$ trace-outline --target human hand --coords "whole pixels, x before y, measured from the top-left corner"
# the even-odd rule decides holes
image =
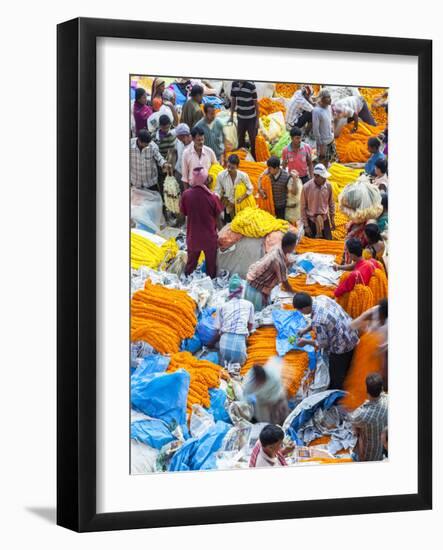
[[[358,129],[355,125],[351,130],[351,133],[355,133]]]
[[[259,193],[263,199],[267,199],[267,195],[265,191],[263,189],[259,189]]]

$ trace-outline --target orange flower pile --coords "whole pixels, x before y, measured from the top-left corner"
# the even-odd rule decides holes
[[[366,162],[370,155],[367,146],[368,139],[372,137],[376,137],[384,130],[384,126],[371,126],[361,121],[360,120],[357,132],[351,133],[354,124],[352,123],[347,124],[343,129],[340,135],[336,140],[336,147],[338,156],[341,163],[357,162],[358,163]]]
[[[257,134],[255,142],[255,146],[256,160],[259,162],[265,162],[269,159],[270,155],[269,147],[267,142],[262,134]]]
[[[336,204],[335,216],[334,220],[336,229],[332,231],[333,239],[336,240],[345,240],[347,233],[347,225],[350,221],[347,215],[342,212],[339,208],[338,204]]]
[[[293,292],[305,292],[314,297],[321,295],[327,296],[334,299],[334,294],[335,286],[327,286],[321,285],[317,283],[307,285],[306,282],[307,276],[302,274],[295,277],[288,277],[288,281],[290,285]],[[285,307],[286,310],[290,308]]]
[[[191,353],[185,351],[173,354],[166,372],[174,372],[180,369],[185,369],[190,375],[190,384],[187,402],[187,413],[191,414],[193,404],[198,404],[209,409],[210,403],[209,388],[219,388],[222,368],[220,366],[209,361],[196,359]]]
[[[276,346],[276,340],[277,332],[274,326],[269,327],[261,327],[254,332],[248,339],[248,356],[246,361],[241,370],[241,375],[245,376],[250,369],[255,364],[265,364],[269,358],[277,355]],[[291,398],[295,396],[308,367],[309,360],[306,352],[298,350],[292,350],[283,357],[284,363],[282,371],[282,379],[288,398]]]
[[[157,352],[164,354],[175,353],[179,351],[181,340],[193,336],[197,322],[195,314],[195,303],[185,291],[174,289],[169,289],[160,285],[151,284],[150,280],[146,280],[144,289],[136,291],[131,300],[131,342],[142,340],[150,344]]]
[[[287,98],[291,98],[294,93],[300,88],[300,84],[288,83],[276,83],[275,91],[275,95],[281,97]]]
[[[311,458],[300,459],[300,462],[317,462],[323,464],[348,463],[353,462],[353,460],[351,457],[347,458],[329,458],[317,457],[313,457]]]
[[[286,112],[286,107],[283,102],[279,101],[272,100],[271,98],[265,97],[258,100],[259,110],[259,116],[265,116],[277,112],[282,112],[284,116]]]
[[[341,404],[350,411],[354,410],[362,404],[366,399],[366,378],[369,373],[381,373],[383,362],[382,354],[378,353],[378,347],[380,344],[380,337],[375,331],[361,334],[359,343],[355,349],[352,363],[344,382],[344,390],[348,392],[341,400]]]
[[[344,247],[344,241],[335,241],[324,239],[318,239],[306,237],[303,237],[298,245],[297,244],[296,253],[299,254],[310,252],[335,255],[337,263],[341,263]]]
[[[386,274],[380,265],[380,269],[376,269],[371,277],[367,287],[363,284],[357,284],[352,291],[346,293],[335,299],[352,318],[356,318],[379,302],[382,298],[387,298],[388,292],[388,286]],[[343,281],[349,276],[351,272],[345,272],[340,279]]]
[[[372,107],[372,104],[377,97],[383,95],[387,89],[381,88],[359,88],[360,94],[364,97],[373,116],[377,124],[377,125],[381,125],[386,126],[387,122],[387,115],[386,110],[382,107],[378,106]]]
[[[241,161],[245,159],[248,154],[248,153],[247,149],[243,148],[235,150],[234,150],[230,152],[230,154],[234,154],[238,156]]]

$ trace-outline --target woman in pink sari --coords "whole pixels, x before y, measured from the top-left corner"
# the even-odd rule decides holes
[[[135,99],[133,107],[133,114],[135,123],[136,133],[137,137],[140,129],[146,129],[147,125],[147,120],[153,112],[152,107],[148,103],[146,91],[142,88],[137,88],[135,94]]]

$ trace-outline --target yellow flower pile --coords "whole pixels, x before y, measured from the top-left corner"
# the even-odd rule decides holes
[[[335,206],[335,215],[334,220],[336,229],[332,231],[333,239],[336,240],[342,240],[346,238],[347,232],[347,225],[350,221],[347,215],[342,212],[339,208],[338,202]]]
[[[131,267],[138,270],[140,266],[145,266],[149,268],[158,269],[174,258],[179,250],[179,248],[175,240],[172,238],[167,241],[160,246],[157,245],[141,235],[131,232]]]
[[[173,354],[166,372],[174,372],[180,369],[185,369],[190,375],[190,384],[187,402],[187,413],[191,414],[193,404],[198,404],[206,408],[210,407],[210,398],[208,390],[212,388],[218,388],[220,384],[220,378],[222,374],[222,368],[218,365],[206,360],[198,360],[190,352],[181,352]]]
[[[258,238],[263,237],[273,231],[279,231],[286,232],[289,227],[289,223],[284,220],[277,219],[267,212],[258,208],[247,207],[239,212],[235,217],[231,224],[231,230],[247,237],[253,237]]]
[[[244,209],[249,207],[254,208],[257,206],[253,194],[251,194],[245,199],[239,203],[235,202],[235,213],[237,214]],[[237,184],[235,188],[235,201],[246,193],[247,189],[245,184],[242,182]]]
[[[342,165],[338,163],[332,163],[328,170],[331,175],[328,178],[329,183],[331,184],[334,198],[334,202],[338,202],[338,197],[341,192],[348,184],[356,181],[360,175],[363,169],[353,169]]]
[[[212,164],[208,172],[208,175],[212,177],[212,180],[210,185],[210,189],[214,192],[217,177],[220,172],[224,170],[223,166],[218,163],[213,163],[215,164]]]
[[[195,311],[196,304],[185,291],[167,288],[160,285],[154,285],[147,279],[144,289],[136,291],[131,300],[131,342],[142,340],[150,344],[157,351],[163,354],[178,353],[182,340],[193,336],[197,322]]]
[[[359,88],[360,93],[364,98],[366,100],[368,107],[372,114],[378,126],[379,125],[387,125],[387,113],[384,107],[378,106],[372,107],[372,104],[376,98],[381,96],[385,93],[386,89],[382,88]]]

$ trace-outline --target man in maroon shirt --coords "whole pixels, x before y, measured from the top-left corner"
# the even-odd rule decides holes
[[[346,241],[345,245],[352,263],[345,265],[336,265],[333,267],[337,270],[351,271],[351,274],[343,281],[339,284],[334,293],[335,297],[341,297],[344,293],[352,291],[356,284],[361,284],[368,285],[370,279],[375,270],[382,267],[380,263],[373,259],[366,260],[362,258],[363,248],[361,241],[355,238],[351,238]]]
[[[197,167],[192,171],[191,187],[184,192],[181,199],[180,207],[181,211],[187,218],[187,250],[188,258],[184,274],[189,275],[196,269],[201,251],[205,254],[206,274],[212,278],[216,278],[217,234],[217,227],[221,227],[220,214],[223,210],[223,205],[217,196],[207,188],[208,172],[202,167]]]

